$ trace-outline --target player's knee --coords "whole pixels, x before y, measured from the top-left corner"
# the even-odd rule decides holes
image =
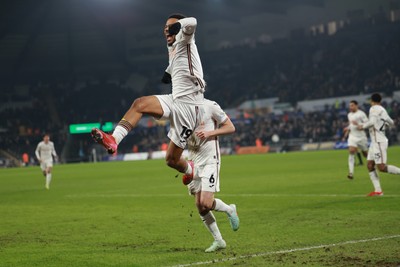
[[[368,162],[367,167],[369,172],[375,171],[374,170],[375,168],[374,163]]]
[[[144,103],[143,97],[142,97],[135,99],[132,104],[130,108],[131,109],[132,109],[139,112],[143,109]]]
[[[211,210],[213,205],[212,201],[210,201],[207,199],[201,199],[199,204],[203,209],[207,210]]]
[[[140,97],[134,100],[131,106],[131,110],[132,109],[136,111],[141,113],[145,112],[146,108],[148,107],[150,103],[149,102],[149,98],[145,96],[144,97]]]
[[[387,172],[387,169],[386,164],[380,164],[377,166],[379,171],[382,172]]]
[[[204,215],[208,213],[211,209],[212,208],[208,208],[207,205],[206,205],[201,201],[200,201],[196,203],[197,208],[200,215]]]

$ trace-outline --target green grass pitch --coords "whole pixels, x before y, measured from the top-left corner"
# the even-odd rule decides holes
[[[161,161],[112,162],[91,164],[56,165],[53,172],[53,182],[49,191],[44,189],[44,178],[37,167],[0,170],[0,266],[171,266],[197,264],[222,266],[400,266],[400,175],[381,174],[381,181],[385,196],[372,198],[364,196],[373,189],[365,165],[356,167],[354,181],[347,180],[347,150],[223,157],[221,172],[221,192],[216,195],[227,203],[236,203],[241,221],[241,226],[238,232],[232,232],[225,214],[215,213],[222,234],[227,243],[227,248],[223,251],[212,254],[202,252],[213,242],[211,236],[206,230],[197,214],[192,197],[188,196],[186,188],[176,176],[177,172],[169,168]],[[389,162],[400,167],[400,147],[389,147]]]

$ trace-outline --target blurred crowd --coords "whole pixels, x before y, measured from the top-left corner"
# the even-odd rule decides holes
[[[392,92],[400,89],[400,23],[383,22],[379,24],[367,23],[343,28],[334,35],[305,36],[296,40],[288,39],[276,40],[269,44],[254,44],[250,46],[232,47],[210,52],[201,53],[207,84],[206,97],[216,101],[224,108],[234,108],[246,100],[273,97],[279,97],[280,102],[290,102],[294,108],[298,101],[364,93],[369,94],[377,91],[390,96]],[[140,89],[127,86],[126,76],[112,77],[94,75],[90,78],[80,82],[67,80],[32,82],[27,88],[10,93],[0,92],[0,149],[6,150],[19,158],[24,152],[32,157],[35,148],[45,132],[50,133],[59,153],[65,152],[67,160],[87,160],[93,148],[93,143],[89,135],[73,136],[68,135],[68,125],[73,123],[104,122],[118,122],[135,98],[143,95],[167,93],[169,89],[159,83],[161,75],[144,64],[141,75],[146,76],[147,80]],[[271,113],[255,113],[248,117],[233,118],[237,131],[234,135],[221,138],[222,146],[236,147],[254,145],[256,139],[263,144],[270,143],[272,134],[278,135],[281,141],[289,139],[300,139],[312,142],[341,139],[343,129],[346,125],[348,103],[343,103],[339,106],[328,107],[323,111],[305,113],[298,109],[279,115]],[[161,150],[162,145],[168,142],[166,135],[169,126],[151,123],[137,127],[121,144],[119,153]],[[384,103],[391,116],[399,122],[399,102]],[[396,140],[397,127],[389,133],[391,140]],[[368,114],[368,105],[361,107]],[[155,65],[164,66],[166,62],[160,62]]]

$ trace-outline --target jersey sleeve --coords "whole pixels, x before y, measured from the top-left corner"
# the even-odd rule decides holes
[[[219,125],[225,122],[228,118],[228,116],[226,114],[219,105],[215,102],[213,102],[210,108],[211,108],[212,112],[212,117],[218,124]]]
[[[367,122],[363,124],[362,125],[364,129],[370,128],[370,127],[374,126],[377,120],[379,115],[378,110],[371,108],[369,114],[369,118]]]
[[[393,120],[386,111],[386,116],[385,121],[389,126],[393,126],[394,125],[394,121]]]
[[[196,30],[197,26],[197,22],[196,18],[192,17],[187,17],[189,18],[184,18],[178,21],[181,25],[181,29],[177,35],[176,38],[177,40],[182,42],[189,43],[193,41],[194,39],[194,34]]]
[[[36,148],[35,153],[37,159],[40,160],[40,144],[42,143],[39,143]]]
[[[54,145],[54,143],[52,143],[52,152],[51,152],[54,157],[57,157],[57,155]]]
[[[366,112],[362,112],[362,118],[361,119],[362,123],[364,123],[368,121],[368,118],[366,114],[364,113]]]

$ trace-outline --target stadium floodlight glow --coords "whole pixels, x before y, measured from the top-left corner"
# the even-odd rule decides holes
[[[93,128],[99,128],[102,130],[107,132],[112,130],[113,128],[113,123],[111,122],[105,122],[102,126],[101,123],[93,123],[77,124],[73,124],[69,125],[69,133],[71,134],[75,134],[90,133]]]

